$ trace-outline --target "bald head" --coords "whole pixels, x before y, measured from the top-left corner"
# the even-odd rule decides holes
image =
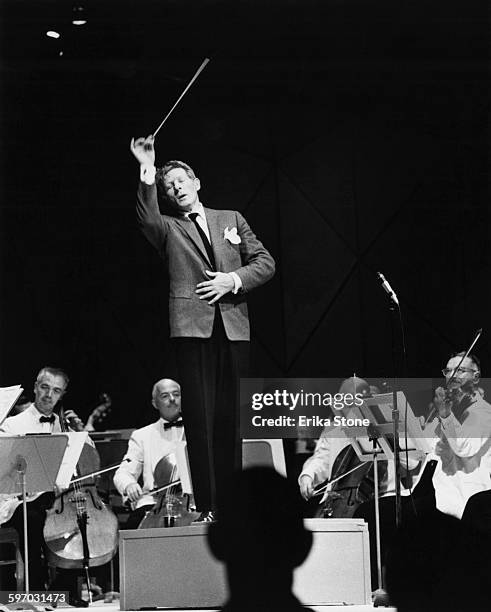
[[[173,421],[181,414],[181,389],[179,384],[175,380],[163,378],[155,383],[152,390],[152,405],[158,410],[161,417],[167,421]]]
[[[368,395],[370,392],[370,387],[368,383],[363,379],[356,377],[351,377],[344,380],[341,385],[339,389],[339,393],[348,394],[355,394]]]

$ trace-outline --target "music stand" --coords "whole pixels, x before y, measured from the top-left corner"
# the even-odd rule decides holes
[[[27,509],[27,494],[39,494],[53,490],[68,441],[67,435],[63,434],[48,435],[44,434],[32,434],[21,436],[1,436],[0,455],[0,493],[9,495],[22,496],[23,512],[25,587],[25,592],[29,594],[29,569],[28,546]]]
[[[373,462],[374,475],[375,501],[375,520],[376,542],[377,572],[377,582],[379,591],[383,588],[382,579],[381,547],[380,528],[379,499],[378,462],[379,460],[389,461],[389,457],[379,443],[379,433],[376,428],[371,426],[365,427],[342,427],[343,432],[349,440],[358,457],[361,462]],[[355,409],[352,413],[356,413]]]
[[[396,481],[396,523],[398,527],[401,522],[400,481],[400,454],[396,452],[396,448],[409,458],[420,459],[432,450],[430,437],[422,431],[420,420],[415,416],[405,395],[401,390],[393,393],[378,394],[364,400],[364,404],[360,406],[360,410],[378,430],[380,434],[380,444],[386,454],[394,463],[394,469]],[[399,406],[403,406],[406,413],[405,419],[399,419]],[[404,429],[404,420],[407,421],[407,433]],[[399,434],[396,438],[396,427]]]

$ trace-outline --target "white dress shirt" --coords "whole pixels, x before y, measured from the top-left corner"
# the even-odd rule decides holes
[[[154,488],[154,473],[157,463],[165,456],[171,454],[170,461],[175,464],[175,456],[171,455],[176,451],[176,442],[185,440],[184,427],[174,427],[164,430],[165,419],[161,419],[147,426],[134,431],[129,439],[128,448],[121,465],[115,473],[114,478],[114,484],[121,495],[125,497],[126,488],[131,484],[137,483],[141,475],[143,479],[143,491],[148,491]],[[145,505],[155,504],[156,499],[151,495],[145,494],[135,503],[135,509]]]
[[[436,428],[436,433],[440,438],[436,446],[436,452],[438,463],[433,476],[433,483],[435,490],[437,508],[444,513],[461,518],[466,504],[469,498],[476,493],[491,489],[490,465],[491,447],[491,405],[485,401],[480,394],[476,393],[471,404],[463,413],[461,422],[451,413],[447,418],[441,419]]]
[[[316,447],[313,455],[306,460],[303,466],[302,471],[299,477],[299,483],[302,476],[307,475],[311,477],[315,488],[332,477],[332,469],[335,461],[340,452],[345,448],[350,445],[350,440],[345,434],[341,428],[333,428],[323,433],[316,443]],[[379,492],[381,497],[395,494],[395,486],[394,467],[392,461],[385,462],[387,466],[387,478],[379,483]],[[410,493],[402,485],[401,493],[406,495]],[[368,445],[369,443],[368,439],[364,439]],[[332,489],[328,484],[328,490]]]
[[[44,422],[40,422],[40,418],[44,415],[38,411],[34,404],[35,403],[31,403],[26,410],[14,416],[7,418],[0,427],[0,431],[4,432],[11,435],[24,435],[30,433],[62,433],[58,415],[54,414],[54,423]]]

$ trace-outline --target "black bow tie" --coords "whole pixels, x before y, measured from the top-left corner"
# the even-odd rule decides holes
[[[55,415],[51,414],[53,415],[47,416],[41,416],[39,420],[40,423],[54,423],[55,419]]]
[[[183,425],[183,419],[179,419],[171,422],[164,423],[164,430],[171,429],[169,428],[176,427],[182,427]]]

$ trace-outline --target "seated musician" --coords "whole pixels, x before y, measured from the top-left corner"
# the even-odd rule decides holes
[[[316,444],[315,450],[312,456],[306,460],[298,480],[301,495],[308,501],[314,494],[314,488],[338,475],[333,475],[333,468],[336,464],[336,460],[342,451],[350,446],[350,440],[344,433],[341,427],[325,428]],[[395,480],[393,463],[381,460],[378,464],[380,517],[382,560],[387,550],[386,544],[395,533]],[[372,590],[377,588],[377,571],[375,509],[373,498],[367,500],[367,496],[360,500],[356,499],[357,494],[354,490],[348,494],[348,503],[352,504],[351,509],[345,508],[341,515],[334,513],[334,517],[346,517],[363,518],[368,524],[370,543],[370,554]],[[371,387],[365,380],[353,377],[343,381],[338,393],[347,394],[359,394],[366,396],[379,392],[376,387]],[[365,477],[361,476],[359,480],[360,489],[368,490],[362,483],[372,481],[371,487],[373,490],[373,467]],[[350,406],[345,406],[338,412],[348,418],[356,416]],[[331,509],[329,494],[322,516],[329,519]],[[401,495],[408,496],[410,491],[401,485]],[[417,467],[417,461],[410,459],[410,468]],[[409,498],[402,500],[409,511]],[[353,455],[355,459],[355,452],[353,448]],[[361,467],[360,474],[364,471]],[[403,475],[407,474],[404,469]]]
[[[432,402],[436,412],[436,419],[431,423],[438,439],[436,450],[438,461],[433,478],[437,509],[442,512],[457,517],[481,527],[491,535],[491,512],[489,508],[491,500],[491,405],[486,402],[478,385],[480,376],[480,364],[478,358],[471,354],[463,359],[466,353],[462,352],[452,356],[443,371],[446,379],[446,388],[439,387]]]
[[[46,366],[39,371],[34,386],[34,401],[23,411],[6,419],[0,428],[1,432],[10,435],[22,435],[30,433],[61,433],[62,429],[59,416],[53,412],[61,398],[65,395],[69,381],[67,374],[60,369]],[[45,563],[43,551],[44,542],[43,531],[47,510],[52,506],[54,499],[54,493],[48,492],[42,494],[31,501],[27,505],[29,533],[28,543],[29,563],[29,586],[32,591],[44,591],[48,582],[47,568]],[[18,505],[10,519],[5,523],[5,527],[13,527],[18,531],[22,553],[24,545],[23,516],[22,505]],[[64,581],[62,577],[57,587],[60,590],[68,590],[71,604],[79,606],[88,604],[79,600],[73,580]]]
[[[125,529],[133,529],[138,527],[146,512],[152,508],[155,503],[156,499],[147,492],[155,488],[154,475],[155,468],[160,460],[174,451],[176,442],[184,439],[184,430],[181,415],[181,389],[178,383],[170,379],[160,379],[152,388],[152,404],[159,413],[159,418],[156,422],[135,431],[131,435],[123,462],[114,475],[114,483],[120,494],[131,502],[133,510],[125,525]],[[143,488],[138,482],[141,475],[143,482]]]
[[[344,433],[341,427],[332,427],[324,429],[315,447],[313,455],[306,460],[304,464],[298,480],[302,496],[307,500],[311,498],[314,492],[314,488],[331,478],[335,461],[341,451],[350,446],[350,440]],[[365,380],[352,377],[342,382],[338,393],[360,394],[366,397],[370,394],[370,386]],[[350,406],[343,406],[338,412],[348,418],[354,416]],[[386,495],[386,483],[380,483]],[[392,487],[391,493],[395,492]]]

